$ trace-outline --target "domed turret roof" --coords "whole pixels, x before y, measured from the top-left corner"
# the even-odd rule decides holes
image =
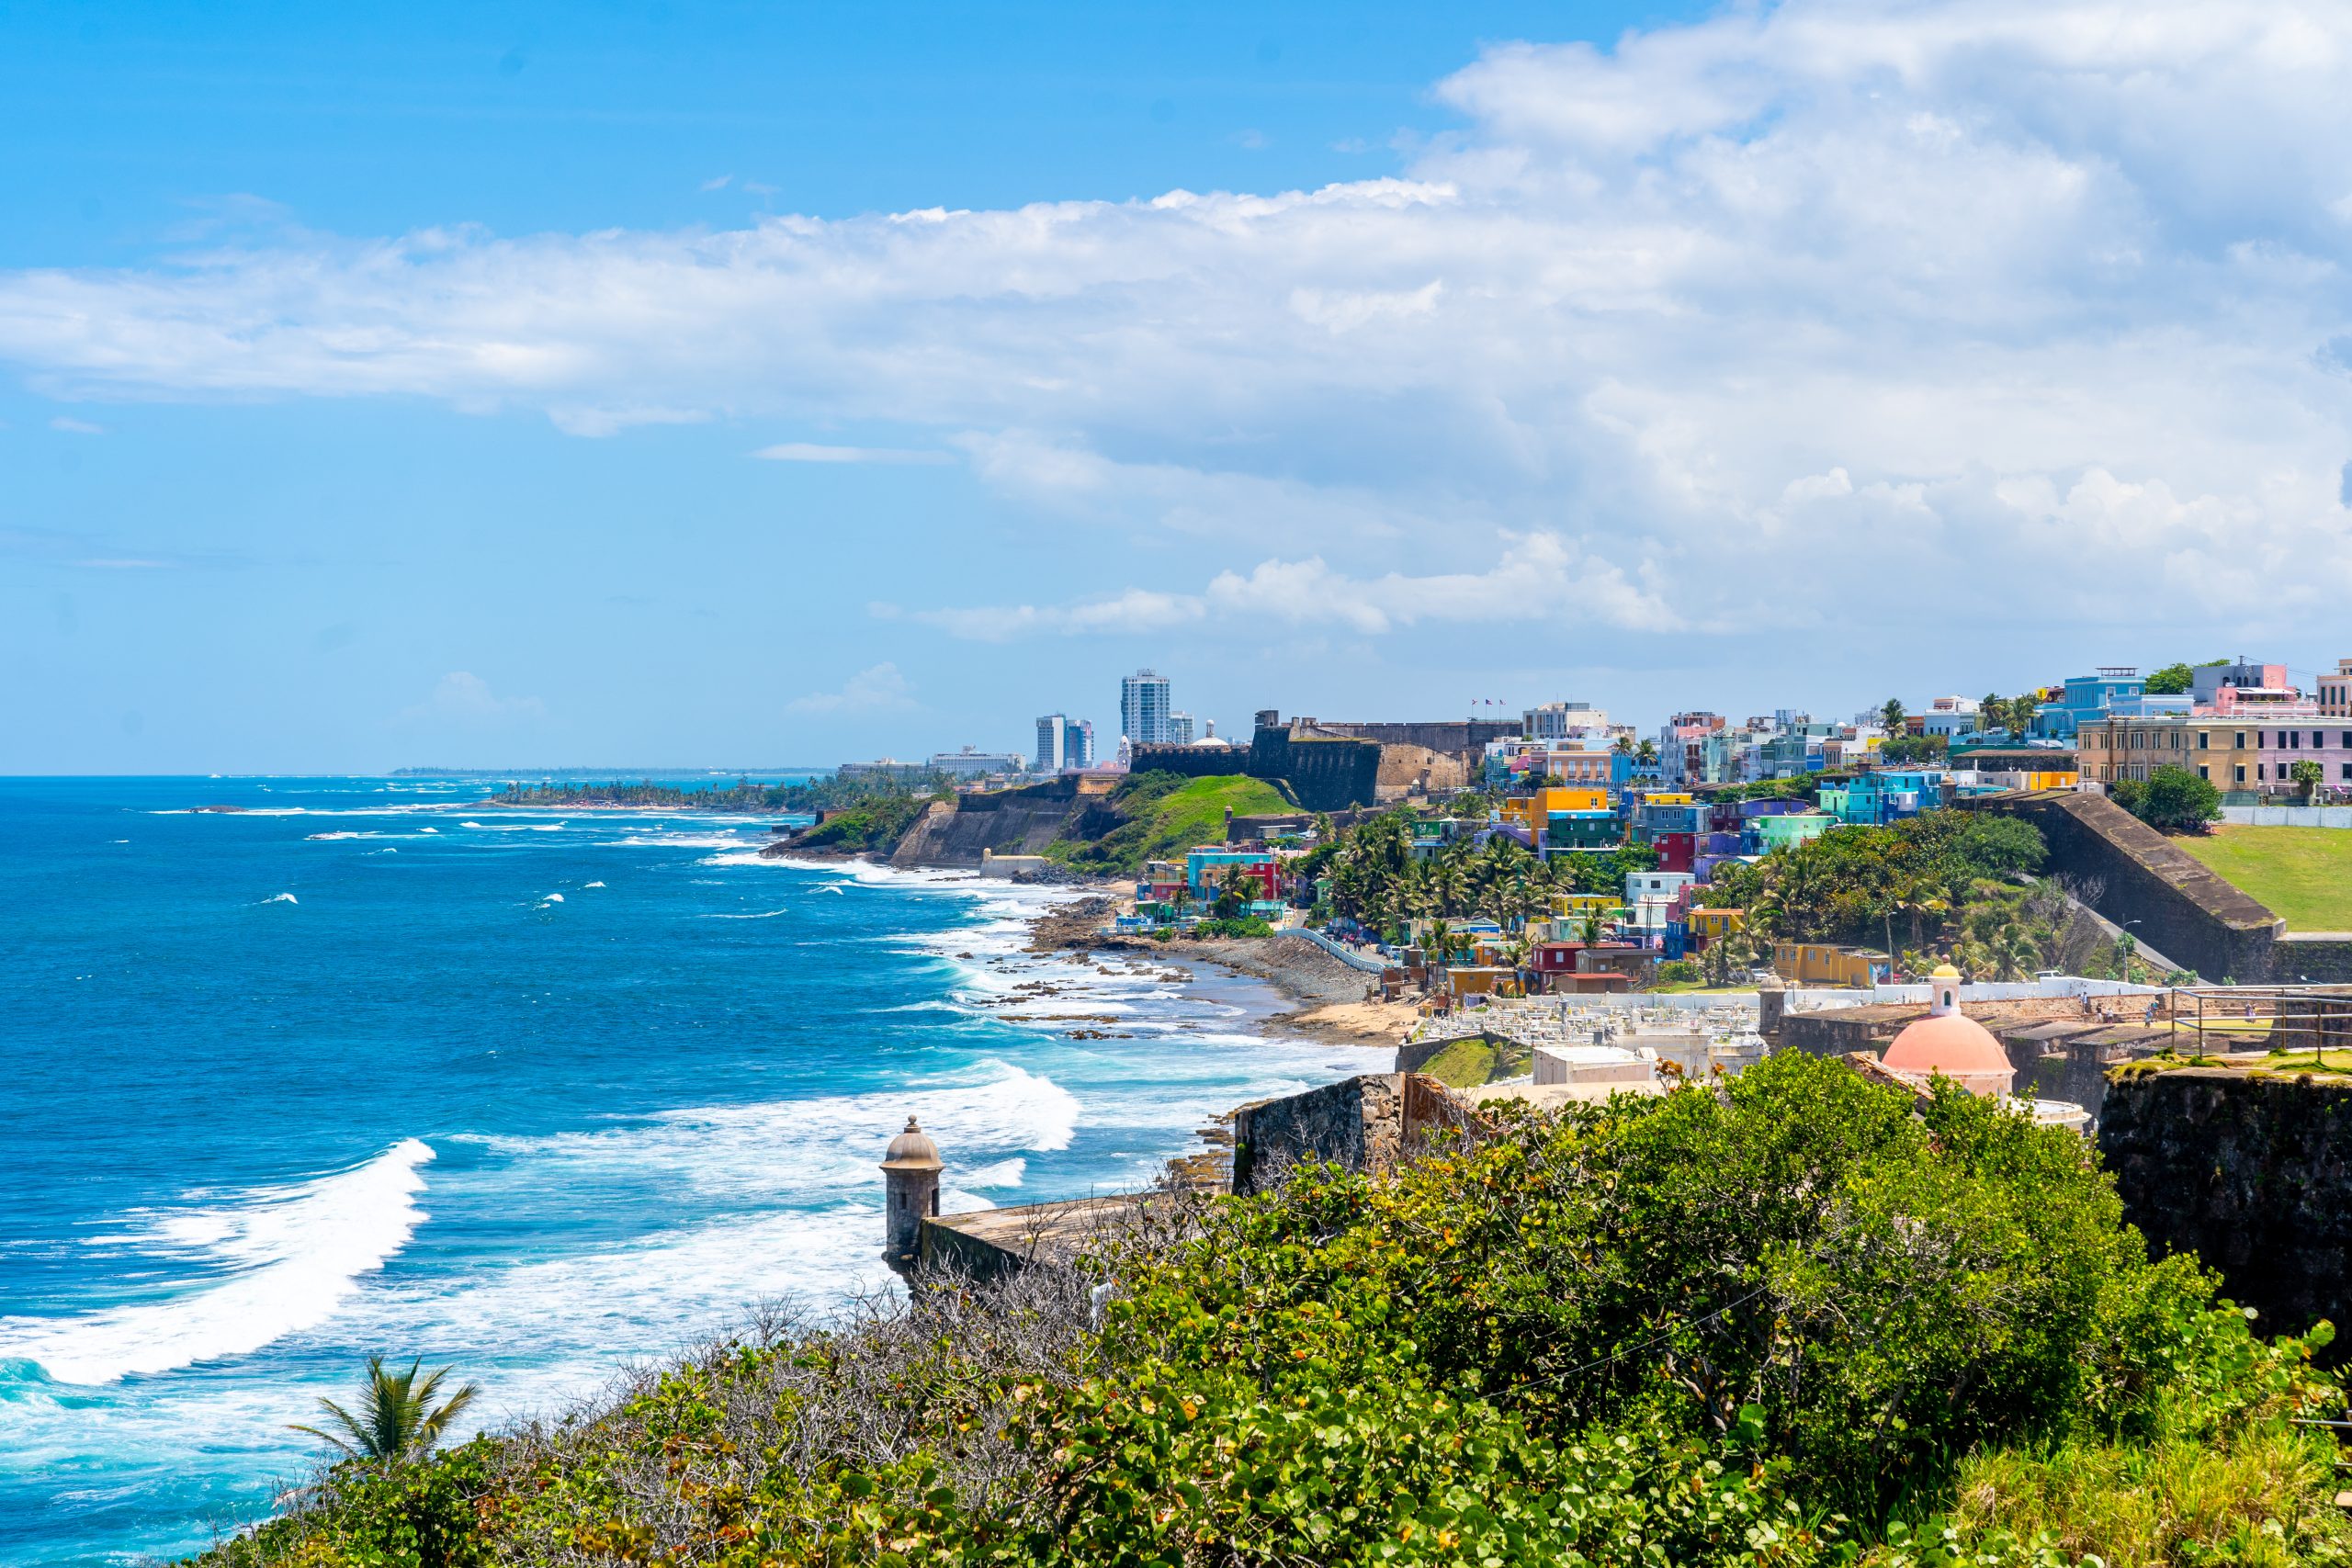
[[[940,1152],[934,1142],[921,1130],[916,1117],[910,1114],[905,1130],[888,1145],[883,1169],[935,1169],[943,1168]]]
[[[1923,1075],[1937,1071],[1956,1078],[1967,1074],[1996,1072],[2007,1076],[2014,1072],[2009,1059],[1992,1033],[1980,1024],[1958,1012],[1919,1018],[1899,1032],[1882,1058],[1889,1069]]]

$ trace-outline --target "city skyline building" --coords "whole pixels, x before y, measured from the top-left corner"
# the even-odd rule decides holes
[[[1122,677],[1120,698],[1121,737],[1136,745],[1170,743],[1170,680],[1148,668],[1141,668],[1132,676]]]

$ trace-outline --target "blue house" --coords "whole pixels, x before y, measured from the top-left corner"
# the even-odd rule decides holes
[[[2041,704],[2027,732],[2027,739],[2073,742],[2081,725],[2111,716],[2140,716],[2189,712],[2194,699],[2188,694],[2147,696],[2144,681],[2133,666],[2100,667],[2094,674],[2067,678],[2058,701]]]

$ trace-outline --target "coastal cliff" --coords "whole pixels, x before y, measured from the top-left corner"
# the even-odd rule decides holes
[[[1081,795],[1077,780],[1065,778],[1018,789],[963,795],[953,800],[934,803],[910,825],[888,857],[891,864],[903,868],[967,868],[980,865],[984,851],[1003,854],[1037,854],[1057,840],[1093,840],[1120,827],[1126,818],[1101,795]]]

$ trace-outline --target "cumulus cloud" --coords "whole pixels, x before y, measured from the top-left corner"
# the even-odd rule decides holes
[[[850,677],[838,691],[806,694],[786,704],[787,711],[800,715],[852,715],[902,711],[915,707],[911,686],[894,662],[884,662],[865,669]]]
[[[441,679],[424,701],[401,711],[397,721],[410,725],[430,724],[465,728],[490,729],[545,716],[545,706],[538,697],[500,698],[486,681],[468,671],[453,671]]]
[[[585,435],[669,418],[885,420],[959,444],[982,483],[1038,510],[1221,550],[1191,584],[1069,604],[923,613],[964,637],[1216,624],[1249,611],[1376,632],[1478,614],[1684,626],[1917,624],[1896,584],[1974,592],[2019,617],[2174,626],[2333,612],[2352,587],[2344,468],[2352,452],[2352,9],[2280,0],[1789,1],[1629,34],[1613,45],[1504,43],[1436,85],[1465,127],[1411,152],[1400,174],[1302,192],[1194,194],[853,218],[770,217],[740,230],[499,237],[463,228],[344,241],[298,231],[148,267],[0,273],[0,352],[71,397],[431,396],[463,408],[527,406]],[[786,444],[780,461],[855,451]]]
[[[1623,630],[1665,631],[1682,625],[1662,598],[1629,581],[1623,571],[1554,532],[1509,536],[1499,560],[1484,571],[1354,578],[1319,558],[1264,560],[1249,572],[1221,571],[1197,594],[1137,589],[1051,607],[1029,605],[919,611],[912,617],[970,640],[1005,641],[1035,635],[1149,634],[1211,619],[1238,624],[1332,626],[1373,636],[1425,622],[1512,623],[1552,620],[1566,626],[1595,624]]]

